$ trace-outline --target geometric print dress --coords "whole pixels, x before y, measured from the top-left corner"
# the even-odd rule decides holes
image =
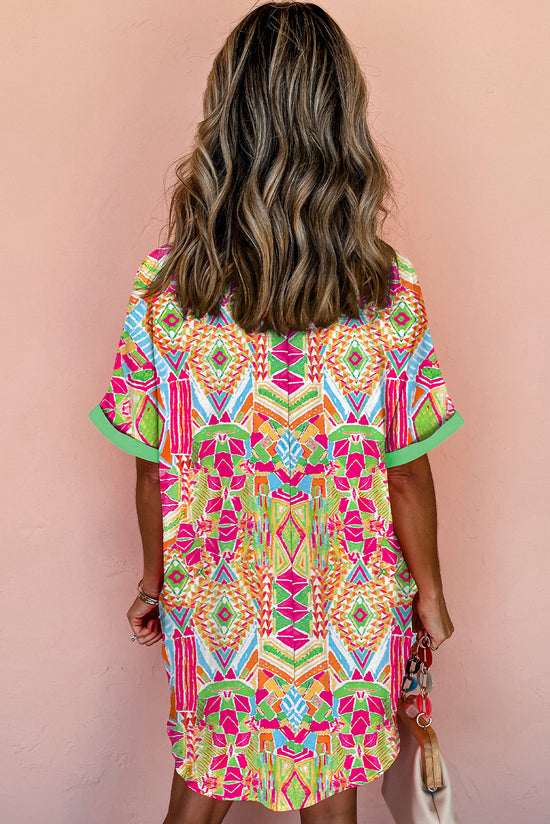
[[[231,285],[222,299],[221,313],[196,319],[179,307],[173,283],[152,301],[141,298],[141,288],[151,281],[171,248],[167,245],[151,252],[138,266],[108,390],[89,416],[102,433],[124,451],[159,464],[162,503],[164,579],[160,600],[162,651],[169,687],[170,705],[167,727],[176,769],[193,790],[215,798],[256,801],[275,811],[296,810],[380,777],[400,752],[396,713],[404,668],[413,639],[411,602],[416,589],[392,525],[387,469],[427,453],[465,423],[448,394],[433,346],[420,285],[413,264],[399,253],[391,273],[391,303],[386,309],[365,308],[357,320],[344,316],[327,329],[314,328],[281,335],[269,330],[247,334],[231,319]]]

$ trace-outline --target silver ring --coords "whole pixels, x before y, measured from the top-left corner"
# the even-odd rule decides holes
[[[428,727],[432,724],[432,717],[427,717],[424,712],[421,712],[416,715],[415,719],[418,726],[424,729]],[[421,724],[419,720],[420,716],[424,716],[424,719],[428,722],[424,724]]]
[[[130,640],[133,642],[136,642],[137,638],[136,634],[132,635]]]

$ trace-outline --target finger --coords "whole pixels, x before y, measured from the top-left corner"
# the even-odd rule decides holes
[[[420,633],[424,631],[424,627],[417,612],[413,612],[412,617],[412,628],[414,632]]]
[[[157,622],[155,621],[151,621],[147,623],[146,629],[147,635],[155,635],[159,632],[159,628]]]
[[[157,634],[154,636],[148,641],[145,644],[149,646],[155,643],[156,643],[162,639],[162,634]]]
[[[144,624],[141,629],[142,636],[148,634],[157,634],[160,628],[158,618],[153,617]]]
[[[143,627],[146,616],[142,616],[133,614],[129,619],[131,624],[134,628],[139,629]]]
[[[162,635],[158,633],[154,633],[149,636],[143,641],[143,644],[148,646],[154,643],[155,643],[162,638]]]
[[[158,619],[156,616],[145,615],[139,617],[135,619],[135,623],[138,628],[142,631],[150,630],[155,623]]]
[[[131,623],[131,627],[133,632],[138,638],[143,636],[145,632],[146,633],[147,633],[147,629],[143,627],[141,623],[139,622],[135,622],[135,621]]]
[[[151,628],[151,634],[155,636],[156,637],[162,637],[162,629],[157,621],[155,623]]]

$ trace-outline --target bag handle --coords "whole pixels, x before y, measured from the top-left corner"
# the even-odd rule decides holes
[[[432,725],[432,705],[428,695],[433,687],[433,680],[429,668],[432,662],[432,640],[425,629],[423,634],[413,645],[405,670],[397,711],[400,718],[417,740],[421,748],[422,758],[423,780],[428,790],[434,792],[443,787],[439,743]],[[413,718],[407,712],[407,708],[414,704],[418,711]],[[418,687],[419,693],[411,694]],[[420,718],[425,719],[421,724]]]

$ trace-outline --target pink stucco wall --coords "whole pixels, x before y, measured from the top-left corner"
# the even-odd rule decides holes
[[[165,0],[23,3],[10,0],[3,7],[2,187],[6,197],[3,212],[3,382],[2,679],[2,817],[14,824],[162,821],[173,769],[166,729],[168,691],[159,647],[133,647],[125,615],[139,575],[140,551],[134,508],[134,461],[103,439],[86,418],[105,390],[133,276],[141,258],[157,245],[166,214],[163,185],[172,183],[171,163],[190,146],[212,57],[233,24],[251,7],[239,0],[196,3]],[[448,604],[457,631],[434,658],[434,723],[453,778],[458,811],[463,821],[539,824],[548,820],[548,586],[548,231],[542,220],[548,195],[548,3],[544,0],[455,2],[332,0],[324,4],[351,37],[371,85],[371,124],[399,180],[400,212],[389,228],[389,240],[414,263],[422,279],[434,340],[449,388],[466,425],[430,455],[438,496],[440,552]],[[362,821],[390,822],[376,783],[359,789]],[[233,806],[226,820],[272,821],[277,814],[251,804]],[[299,821],[296,813],[281,813],[278,820]]]

